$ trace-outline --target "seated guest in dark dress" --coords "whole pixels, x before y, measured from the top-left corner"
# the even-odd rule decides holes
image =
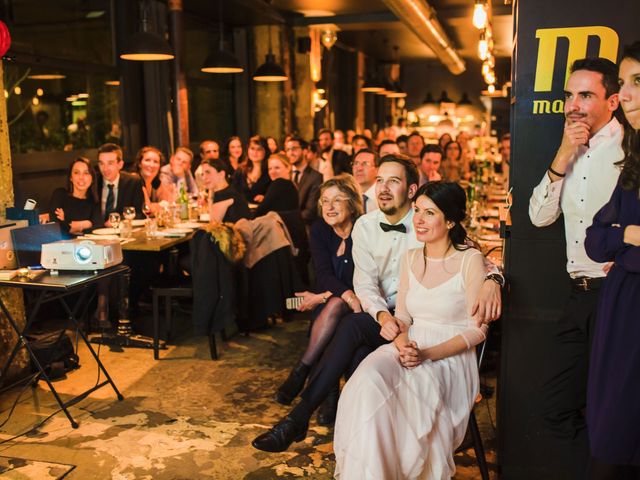
[[[261,216],[271,211],[290,211],[299,209],[298,190],[290,179],[292,167],[289,161],[285,155],[281,153],[270,155],[268,162],[268,172],[271,182],[267,190],[264,198],[256,210],[256,216]]]
[[[243,218],[250,218],[250,211],[247,203],[243,196],[232,186],[228,183],[226,166],[224,160],[203,160],[201,164],[202,168],[202,173],[203,185],[210,193],[209,211],[210,215],[210,221],[215,223],[220,222],[229,222],[234,223]]]
[[[350,311],[361,312],[363,308],[353,290],[353,270],[351,230],[355,221],[363,212],[362,199],[357,185],[351,175],[341,174],[323,183],[320,188],[319,206],[322,217],[315,222],[311,229],[311,253],[316,275],[316,294],[307,291],[295,294],[303,299],[302,304],[298,307],[299,311],[314,310],[316,317],[312,326],[309,344],[303,356],[277,391],[276,398],[279,403],[289,405],[302,389],[311,368],[321,355],[332,336],[341,317]]]
[[[271,181],[267,171],[268,146],[266,140],[262,137],[258,136],[254,136],[250,138],[247,151],[248,160],[236,170],[232,182],[238,192],[242,194],[249,203],[260,203],[264,197]]]
[[[102,224],[100,208],[97,199],[95,184],[95,171],[91,168],[89,159],[83,157],[79,157],[70,164],[68,171],[68,188],[60,188],[54,191],[50,203],[50,218],[60,223],[63,231],[71,236],[80,235],[84,232]]]

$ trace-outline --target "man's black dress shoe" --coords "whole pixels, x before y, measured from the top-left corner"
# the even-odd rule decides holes
[[[316,418],[317,424],[323,426],[332,426],[335,422],[337,412],[337,408],[339,396],[339,387],[337,386],[332,388],[324,402],[319,406]]]
[[[253,440],[252,445],[256,449],[268,452],[282,452],[287,450],[292,443],[304,440],[308,428],[308,424],[300,427],[291,417],[287,416],[276,424],[267,432],[258,436]]]

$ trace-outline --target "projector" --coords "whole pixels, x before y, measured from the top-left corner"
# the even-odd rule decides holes
[[[43,267],[52,271],[67,270],[101,270],[119,264],[123,261],[122,248],[119,240],[64,240],[42,245],[41,262]]]

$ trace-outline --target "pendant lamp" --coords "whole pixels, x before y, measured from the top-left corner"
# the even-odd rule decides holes
[[[268,53],[266,56],[265,63],[259,66],[252,77],[254,81],[269,82],[279,82],[286,81],[288,78],[281,66],[276,63],[275,56],[272,52],[271,37],[271,27],[269,24],[268,29]]]
[[[206,73],[240,73],[244,70],[235,56],[231,53],[224,50],[224,37],[222,9],[222,0],[219,0],[219,35],[220,33],[219,49],[208,56],[200,70]]]
[[[121,59],[136,61],[149,61],[170,60],[174,58],[173,51],[166,41],[158,34],[148,31],[148,26],[147,4],[144,0],[141,5],[141,9],[142,13],[141,17],[142,31],[136,33],[131,36],[127,45],[124,51],[120,56]]]

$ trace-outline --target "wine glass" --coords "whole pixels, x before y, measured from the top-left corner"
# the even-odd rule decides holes
[[[121,217],[119,213],[115,212],[111,212],[108,218],[109,222],[113,228],[117,230],[119,226],[121,221]]]
[[[142,212],[148,220],[152,213],[151,205],[148,203],[144,203],[142,208]]]
[[[135,207],[131,206],[125,206],[123,212],[124,218],[127,220],[131,220],[135,219],[136,214],[136,210]]]

